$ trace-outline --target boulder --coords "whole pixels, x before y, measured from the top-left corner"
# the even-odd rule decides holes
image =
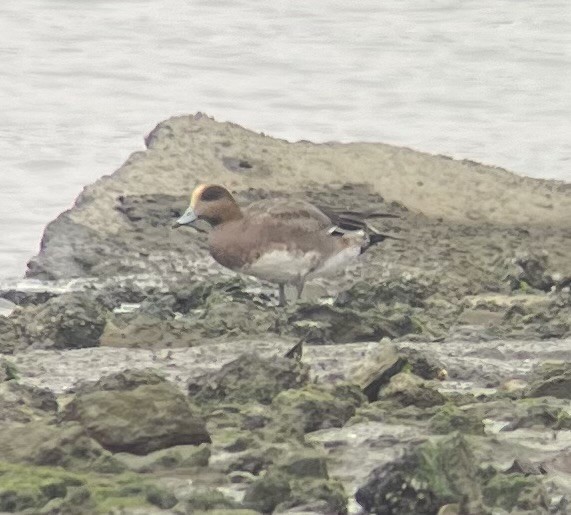
[[[96,381],[92,382],[81,382],[75,385],[73,391],[77,394],[86,394],[104,391],[130,391],[142,386],[165,384],[165,377],[153,369],[149,368],[147,369],[130,369],[124,370],[108,375],[102,377]]]
[[[446,398],[438,391],[414,374],[401,372],[392,377],[388,385],[380,391],[379,400],[389,400],[401,406],[416,406],[422,408],[428,408],[434,406],[441,405],[446,402]]]
[[[270,404],[277,395],[284,390],[300,388],[309,382],[309,367],[297,361],[281,357],[264,358],[255,353],[248,353],[240,356],[235,360],[225,365],[219,370],[191,380],[188,386],[189,395],[193,401],[200,404],[207,403],[229,402],[244,403],[258,402],[264,404]]]
[[[307,342],[320,344],[335,343],[346,343],[362,341],[374,341],[386,337],[394,338],[416,332],[407,307],[382,312],[377,309],[362,310],[346,307],[330,306],[332,305],[306,303],[298,306],[294,312],[288,318],[286,326],[295,329],[298,336],[303,336]]]
[[[170,225],[186,206],[190,190],[200,182],[220,182],[242,193],[240,200],[249,201],[271,193],[294,194],[311,198],[311,191],[327,190],[343,176],[351,178],[353,188],[362,183],[378,204],[381,194],[388,204],[400,202],[427,216],[482,226],[486,224],[543,225],[551,227],[565,223],[571,208],[568,192],[548,182],[517,176],[500,169],[375,143],[337,143],[315,144],[304,142],[290,143],[258,134],[232,123],[219,123],[201,113],[195,115],[175,117],[160,123],[146,140],[147,150],[133,154],[116,173],[85,188],[73,208],[48,225],[42,239],[40,254],[28,264],[27,276],[46,279],[143,273],[188,272],[196,269],[206,241],[190,230],[172,231]],[[370,203],[371,198],[358,192],[342,190],[336,183],[336,190],[326,199],[330,205],[339,205],[344,193],[359,197],[352,207],[360,207]],[[498,202],[498,192],[510,192],[504,196]],[[260,183],[271,190],[261,191]],[[549,195],[549,206],[543,201]],[[423,184],[412,189],[410,184]],[[419,247],[427,248],[421,241]]]
[[[72,474],[59,470],[24,467],[0,462],[0,476],[2,480],[0,484],[0,512],[5,513],[41,513],[40,509],[52,500],[65,498],[70,488],[83,486],[84,481]]]
[[[464,434],[471,434],[483,436],[485,432],[484,422],[478,417],[474,411],[469,412],[453,405],[447,404],[439,409],[431,418],[429,422],[429,426],[432,431],[437,434],[447,434],[458,431]]]
[[[442,363],[434,357],[414,348],[399,346],[384,341],[379,344],[380,348],[371,353],[349,373],[349,379],[354,383],[360,386],[367,399],[372,402],[378,398],[379,391],[388,384],[393,376],[406,369],[425,379],[437,379],[442,380],[447,377],[447,373]]]
[[[19,348],[27,344],[21,342],[18,328],[13,319],[8,317],[0,316],[0,354],[11,354]]]
[[[356,491],[356,500],[365,510],[381,515],[390,515],[396,513],[413,513],[421,515],[434,515],[444,504],[459,503],[463,513],[484,513],[482,499],[482,491],[474,455],[472,450],[465,438],[457,432],[436,442],[427,442],[409,450],[400,458],[372,471],[366,483]]]
[[[286,431],[306,433],[323,429],[335,427],[341,427],[355,414],[356,408],[366,400],[358,388],[347,385],[338,385],[332,388],[316,385],[310,385],[300,389],[291,389],[283,392],[276,396],[272,403],[272,425],[280,427]]]
[[[361,363],[352,370],[349,375],[350,380],[359,386],[369,401],[372,402],[377,399],[378,395],[380,389],[388,384],[391,378],[403,370],[407,362],[405,356],[399,353],[395,345],[389,344],[383,346],[377,351],[366,357],[365,363]]]
[[[267,474],[260,478],[251,485],[246,492],[243,502],[245,506],[254,509],[263,513],[272,513],[279,504],[289,499],[291,494],[291,488],[288,476],[282,473],[274,472]]]
[[[305,478],[301,480],[290,480],[292,490],[289,498],[279,504],[275,509],[275,513],[296,513],[300,514],[307,513],[347,515],[347,495],[341,483],[337,481],[320,479],[311,479]]]
[[[17,369],[14,364],[7,360],[0,357],[0,383],[7,381],[14,380],[12,379],[17,379],[18,375]]]
[[[207,467],[210,458],[211,452],[208,444],[202,444],[198,446],[181,445],[155,451],[144,456],[126,453],[118,453],[114,454],[114,458],[128,469],[135,472],[142,473],[147,473],[180,468],[184,468]]]
[[[26,422],[55,416],[58,408],[58,405],[56,397],[51,390],[32,386],[20,383],[14,380],[11,380],[0,383],[0,421]]]
[[[539,479],[535,476],[520,474],[495,474],[486,484],[483,489],[483,499],[488,506],[500,508],[510,513],[549,513],[549,498],[546,488]]]
[[[41,304],[54,297],[58,294],[48,289],[42,290],[40,286],[39,288],[27,289],[17,289],[12,288],[4,289],[0,289],[0,297],[9,301],[19,306],[37,305]]]
[[[571,429],[571,410],[566,400],[562,400],[558,401],[552,398],[539,398],[534,401],[529,399],[524,399],[517,402],[515,412],[512,418],[508,424],[502,428],[502,431],[511,431],[524,428],[547,428],[556,430],[567,429]]]
[[[543,364],[535,371],[534,376],[528,388],[525,392],[525,396],[530,397],[534,397],[551,396],[563,399],[571,399],[571,362],[548,362]]]
[[[299,478],[314,478],[329,479],[325,454],[307,449],[302,452],[293,452],[286,455],[276,464],[276,468],[282,471],[287,475]]]
[[[141,455],[172,446],[190,444],[195,445],[211,442],[203,421],[177,387],[165,381],[133,386],[132,382],[126,389],[106,389],[103,384],[101,389],[78,393],[66,407],[61,420],[76,420],[86,429],[87,433],[104,447],[112,452],[127,452]],[[114,383],[117,378],[113,377],[102,381]],[[156,375],[150,374],[151,382],[156,380]]]
[[[543,291],[549,291],[556,284],[551,274],[547,272],[549,265],[549,256],[545,251],[540,253],[521,253],[511,260],[511,269],[507,276],[510,286],[512,290],[521,291],[531,288]]]
[[[42,304],[20,309],[11,316],[18,330],[20,345],[26,344],[34,348],[51,349],[67,349],[91,347],[98,346],[100,338],[105,327],[107,312],[101,304],[87,293],[76,292],[63,294],[48,300]]]
[[[57,425],[38,420],[25,425],[13,424],[3,428],[2,433],[3,437],[0,444],[0,459],[11,462],[20,463],[26,463],[39,466],[58,466],[70,470],[82,471],[87,470],[104,473],[116,473],[124,470],[125,466],[95,441],[89,437],[83,427],[74,422]]]

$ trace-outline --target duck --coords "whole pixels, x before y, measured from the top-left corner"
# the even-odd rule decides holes
[[[299,300],[306,282],[316,277],[327,276],[345,268],[371,247],[388,239],[402,239],[379,231],[366,220],[373,218],[395,218],[399,215],[372,212],[340,211],[315,205],[300,198],[283,198],[258,200],[242,209],[226,187],[215,184],[201,184],[192,191],[189,208],[174,222],[174,227],[190,226],[199,229],[199,220],[209,224],[208,244],[211,256],[221,265],[236,272],[258,278],[278,285],[278,306],[285,306],[287,302],[285,292],[286,285],[294,286]]]

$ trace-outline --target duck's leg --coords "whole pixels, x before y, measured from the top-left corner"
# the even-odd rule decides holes
[[[285,293],[285,284],[283,283],[279,283],[279,298],[278,307],[282,307],[286,306],[287,302],[286,296]]]
[[[302,278],[296,285],[297,292],[297,296],[296,301],[299,301],[301,297],[304,287],[304,281]]]

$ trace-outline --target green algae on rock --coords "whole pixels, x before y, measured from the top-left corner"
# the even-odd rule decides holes
[[[15,380],[10,380],[0,383],[0,420],[4,421],[25,422],[55,416],[58,408],[58,403],[55,394],[50,390],[21,383]]]
[[[484,435],[485,434],[483,421],[473,412],[468,412],[450,404],[441,407],[431,418],[429,424],[431,430],[437,434],[446,434],[458,431],[464,434]]]
[[[533,513],[544,512],[548,512],[549,505],[547,492],[545,487],[537,477],[520,474],[496,474],[483,486],[483,497],[486,504],[491,507],[499,507],[511,513],[516,512],[529,512]]]
[[[15,349],[24,349],[28,347],[47,349],[63,349],[93,347],[99,345],[99,339],[103,332],[108,314],[104,306],[87,293],[79,292],[73,292],[59,295],[48,299],[44,304],[32,305],[18,309],[10,317],[16,333],[16,338],[13,343]]]
[[[309,385],[303,388],[287,390],[277,395],[271,405],[273,416],[270,425],[287,428],[294,431],[298,431],[302,434],[326,428],[343,426],[355,413],[356,408],[366,400],[356,387],[351,387],[347,385],[341,385],[334,387],[329,387],[318,385]]]
[[[571,362],[548,362],[543,364],[536,370],[534,379],[525,393],[526,396],[531,397],[551,396],[564,399],[571,399]]]
[[[57,467],[45,467],[14,464],[10,464],[0,461],[0,509],[4,512],[46,513],[68,513],[72,514],[93,513],[108,513],[112,510],[119,510],[131,507],[151,508],[146,499],[147,492],[155,487],[148,479],[129,474],[116,474],[112,475],[87,473],[72,473]]]
[[[444,404],[446,401],[444,395],[417,376],[411,373],[402,372],[393,376],[387,386],[380,391],[379,400],[389,400],[399,405],[404,406],[412,405],[424,408]]]
[[[275,472],[266,474],[253,483],[246,492],[244,499],[244,505],[264,513],[272,513],[279,504],[287,500],[291,494],[291,487],[287,475]]]
[[[390,310],[389,314],[374,309],[362,311],[346,307],[339,307],[322,304],[305,304],[296,306],[295,311],[288,317],[287,325],[295,328],[298,335],[305,335],[306,340],[310,343],[345,343],[361,341],[374,341],[386,337],[394,338],[416,331],[408,312],[401,312],[397,310]]]
[[[292,388],[299,388],[308,383],[309,379],[309,367],[299,362],[278,356],[273,358],[264,358],[254,353],[248,353],[240,356],[235,360],[225,365],[218,371],[192,380],[188,385],[189,393],[192,401],[198,404],[217,402],[221,401],[242,403],[257,402],[264,404],[270,404],[276,395],[282,391]]]
[[[142,456],[128,453],[114,453],[113,458],[123,465],[125,468],[134,472],[147,473],[180,468],[186,469],[191,468],[207,467],[211,454],[210,446],[207,444],[202,444],[198,446],[180,445],[154,451]]]
[[[196,445],[210,442],[210,437],[201,418],[190,405],[181,391],[175,386],[164,380],[153,384],[141,384],[131,389],[105,389],[105,381],[100,381],[102,387],[93,391],[79,392],[66,407],[62,415],[62,420],[76,420],[86,429],[87,433],[105,448],[113,452],[129,452],[135,454],[147,454],[153,451],[178,445],[191,444]],[[151,373],[152,380],[156,382],[156,375]],[[117,382],[112,378],[111,383]]]
[[[2,432],[3,438],[0,447],[0,459],[10,462],[25,463],[43,466],[61,466],[68,470],[81,471],[86,470],[104,473],[118,473],[126,469],[123,464],[87,435],[85,429],[75,422],[56,425],[43,420],[38,420],[24,425],[11,425],[3,427]]]
[[[367,510],[382,515],[389,515],[395,513],[412,513],[428,515],[436,513],[442,505],[459,502],[466,513],[483,513],[481,485],[478,480],[476,462],[471,448],[465,438],[457,432],[434,443],[427,442],[406,452],[403,457],[373,471],[366,484],[359,489],[356,494],[357,502]]]
[[[17,367],[10,361],[0,357],[0,383],[3,382],[12,380],[18,378],[18,374]]]

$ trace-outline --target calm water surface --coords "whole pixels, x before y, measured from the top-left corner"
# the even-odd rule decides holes
[[[83,186],[119,167],[131,152],[143,148],[142,138],[157,122],[173,115],[203,111],[220,120],[231,120],[249,128],[286,139],[381,141],[502,166],[526,175],[571,180],[571,5],[568,0],[405,0],[398,2],[323,0],[318,2],[231,0],[2,0],[0,7],[0,278],[22,275],[27,259],[36,252],[44,225],[71,205]]]

